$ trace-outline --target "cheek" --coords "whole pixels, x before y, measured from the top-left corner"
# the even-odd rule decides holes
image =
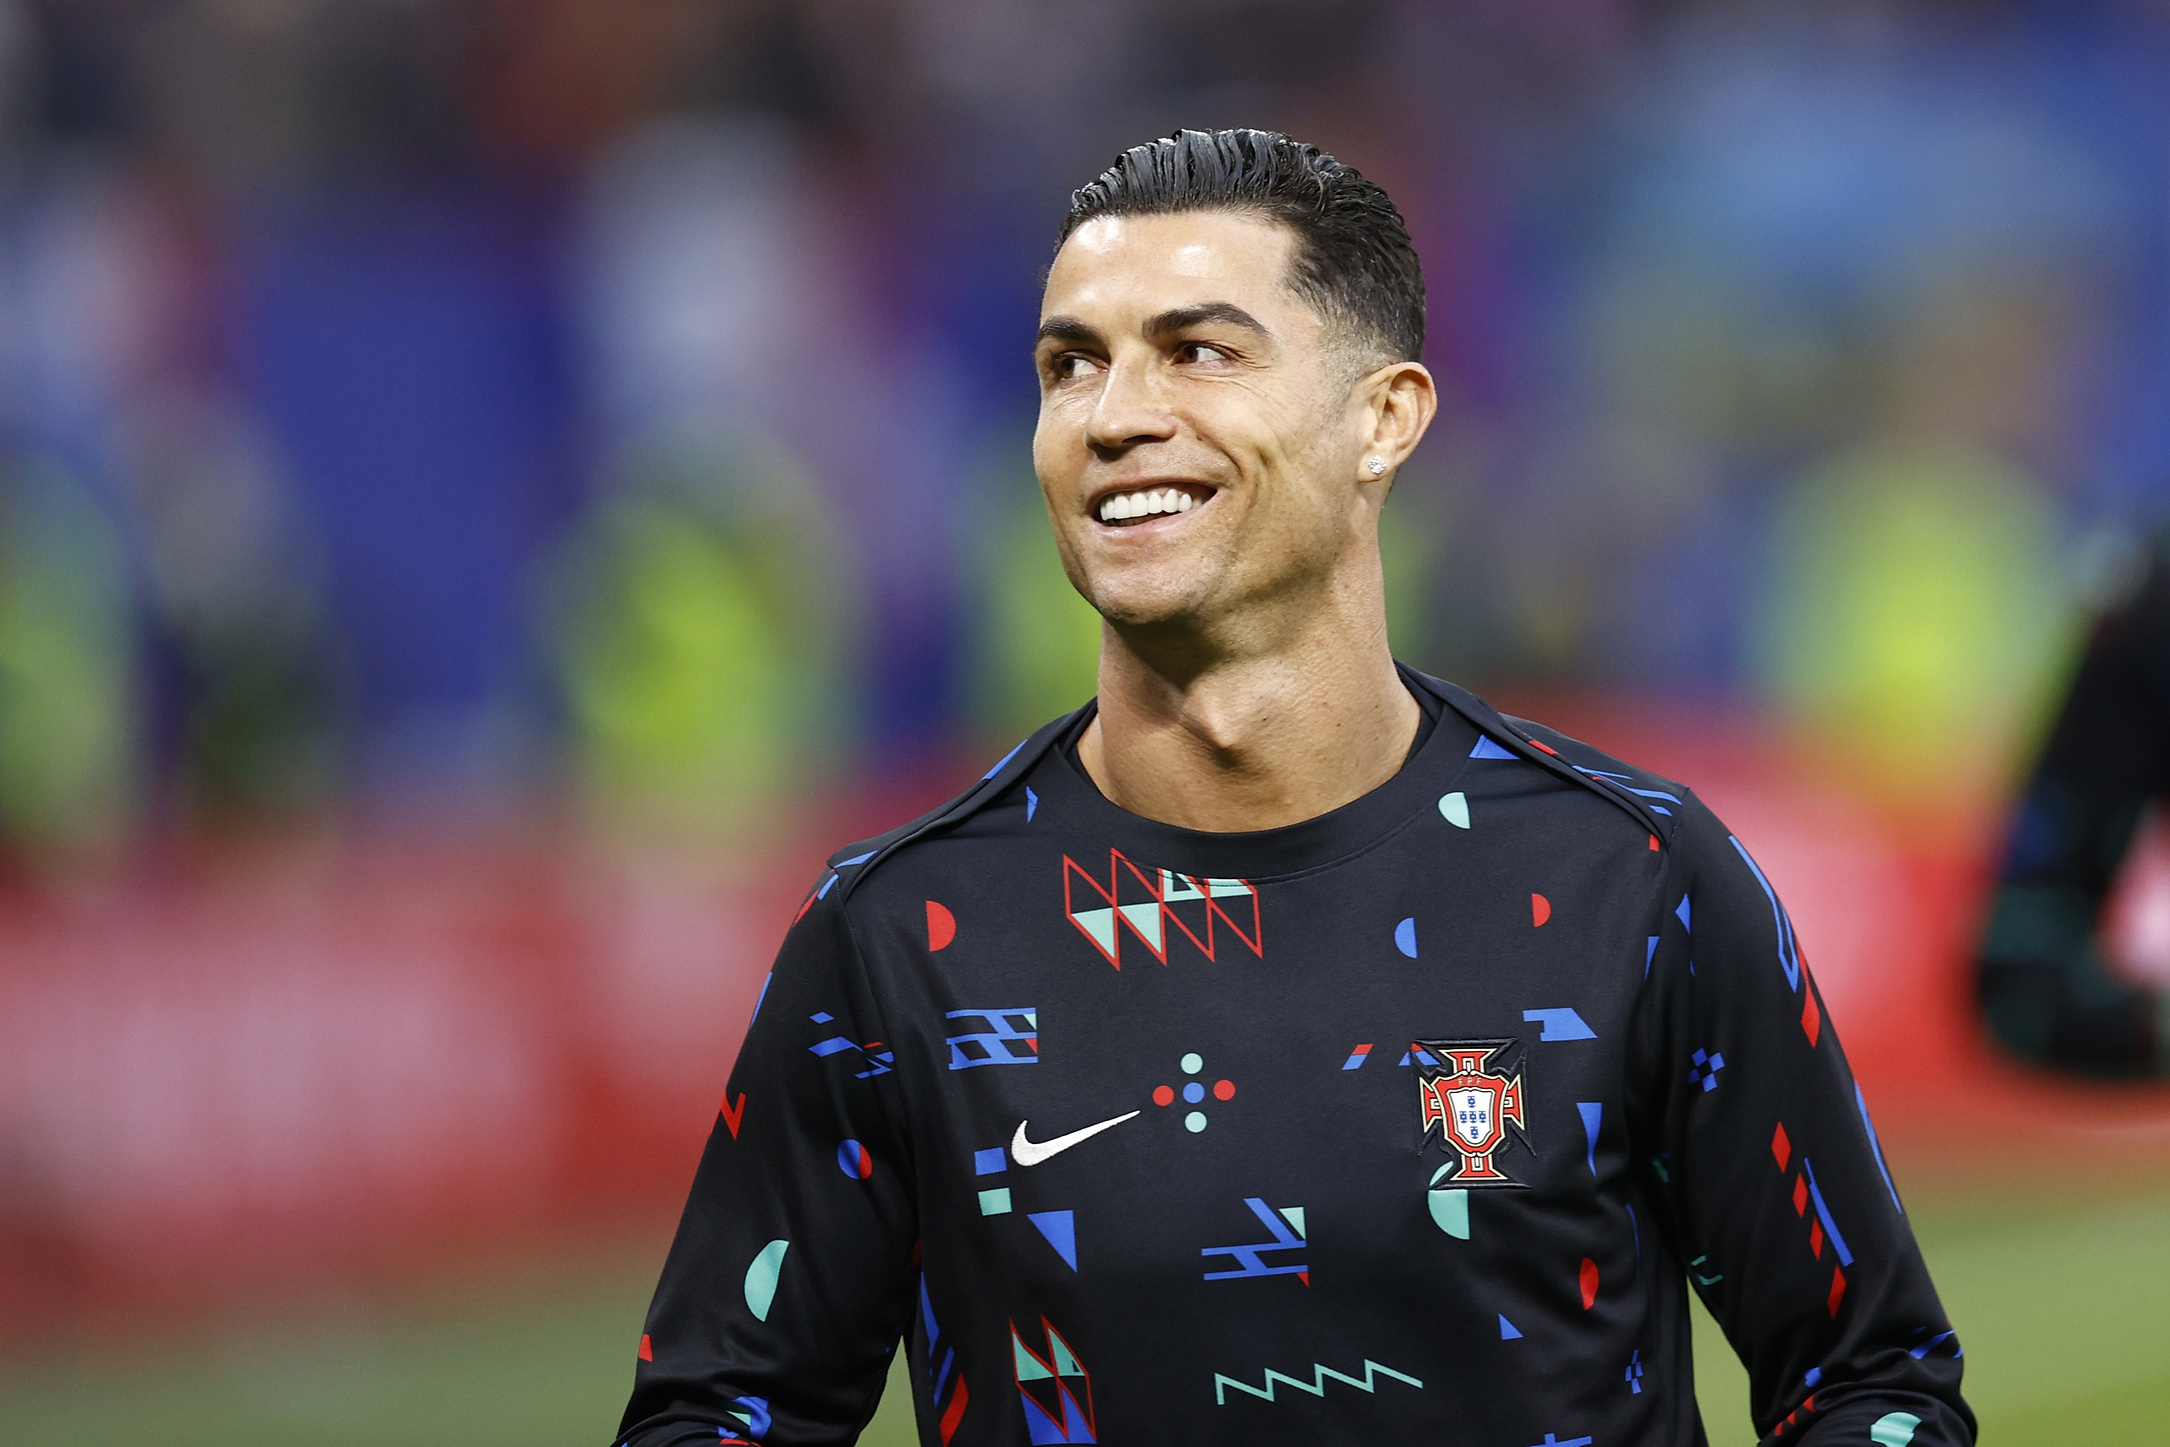
[[[1083,448],[1080,441],[1083,413],[1072,398],[1055,396],[1043,400],[1037,416],[1032,446],[1035,463],[1044,476],[1050,467],[1074,472],[1082,463]]]
[[[1051,436],[1048,421],[1044,413],[1032,437],[1031,455],[1034,469],[1044,489],[1051,487],[1060,479],[1063,450]]]
[[[1256,498],[1265,513],[1276,514],[1294,506],[1308,506],[1321,461],[1321,441],[1316,423],[1297,408],[1285,405],[1267,409],[1247,419],[1251,425],[1223,435],[1223,449],[1254,482]]]
[[[1355,503],[1354,488],[1338,484],[1333,441],[1315,419],[1310,424],[1278,429],[1257,439],[1257,449],[1251,461],[1259,481],[1246,525],[1257,533],[1274,538],[1273,545],[1259,553],[1293,562],[1296,558],[1327,556],[1339,550],[1349,514]]]
[[[1065,529],[1076,524],[1076,509],[1066,501],[1075,497],[1081,470],[1080,448],[1062,446],[1059,438],[1051,440],[1044,424],[1034,435],[1032,451],[1032,465],[1042,498],[1059,544]]]
[[[1231,451],[1246,455],[1249,463],[1277,474],[1305,469],[1315,464],[1331,419],[1324,416],[1317,399],[1298,389],[1271,388],[1245,391],[1228,396],[1207,425],[1213,427]]]

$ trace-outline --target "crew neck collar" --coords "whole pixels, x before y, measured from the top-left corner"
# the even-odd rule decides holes
[[[1438,802],[1467,763],[1479,731],[1454,708],[1439,706],[1404,669],[1402,679],[1425,711],[1438,710],[1428,734],[1395,774],[1364,795],[1314,818],[1265,830],[1229,832],[1195,830],[1155,821],[1120,807],[1100,792],[1074,756],[1074,744],[1097,715],[1097,700],[1085,706],[1029,773],[1028,782],[1041,799],[1034,812],[1048,811],[1082,831],[1104,835],[1154,865],[1198,876],[1239,877],[1254,881],[1291,875],[1326,866],[1371,847]]]

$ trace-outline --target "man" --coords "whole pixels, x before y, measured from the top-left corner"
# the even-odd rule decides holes
[[[1677,1444],[1699,1441],[1685,1281],[1692,1281],[1751,1367],[1758,1429],[1777,1441],[1971,1443],[1954,1341],[1784,912],[1749,856],[1689,793],[1392,662],[1375,532],[1393,477],[1432,419],[1418,263],[1383,191],[1317,150],[1259,131],[1221,131],[1139,146],[1074,198],[1042,302],[1036,466],[1068,575],[1105,618],[1098,701],[1040,731],[944,809],[837,855],[790,932],[749,1033],[648,1321],[621,1440],[633,1444],[850,1442],[873,1412],[891,1349],[905,1332],[922,1442]]]
[[[1978,963],[1978,990],[1992,1033],[2008,1051],[2036,1065],[2084,1076],[2142,1079],[2170,1074],[2170,994],[2117,975],[2098,937],[2100,917],[2146,816],[2170,790],[2170,533],[2136,549],[2118,595],[2103,609],[2017,811]]]

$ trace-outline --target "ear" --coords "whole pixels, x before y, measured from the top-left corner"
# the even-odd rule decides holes
[[[1437,411],[1437,390],[1430,372],[1418,362],[1398,362],[1382,367],[1360,380],[1354,390],[1361,407],[1359,421],[1365,444],[1356,461],[1357,481],[1389,488],[1399,468],[1421,441]],[[1373,469],[1374,460],[1385,465]]]

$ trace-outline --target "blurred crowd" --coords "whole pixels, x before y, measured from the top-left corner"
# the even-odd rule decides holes
[[[93,859],[149,836],[361,809],[573,797],[604,827],[728,832],[840,767],[895,768],[1011,736],[1090,693],[1096,632],[1045,541],[1026,445],[1036,400],[1026,355],[1040,272],[1068,194],[1125,145],[1182,125],[1258,124],[1315,140],[1389,186],[1424,256],[1444,417],[1389,509],[1395,640],[1404,658],[1485,689],[1596,689],[1767,711],[1836,746],[1836,766],[1901,799],[2004,773],[2057,678],[2090,589],[2112,588],[2170,473],[2170,11],[2140,0],[1639,4],[1623,0],[1077,0],[1056,8],[971,0],[0,0],[0,827],[21,860]]]

